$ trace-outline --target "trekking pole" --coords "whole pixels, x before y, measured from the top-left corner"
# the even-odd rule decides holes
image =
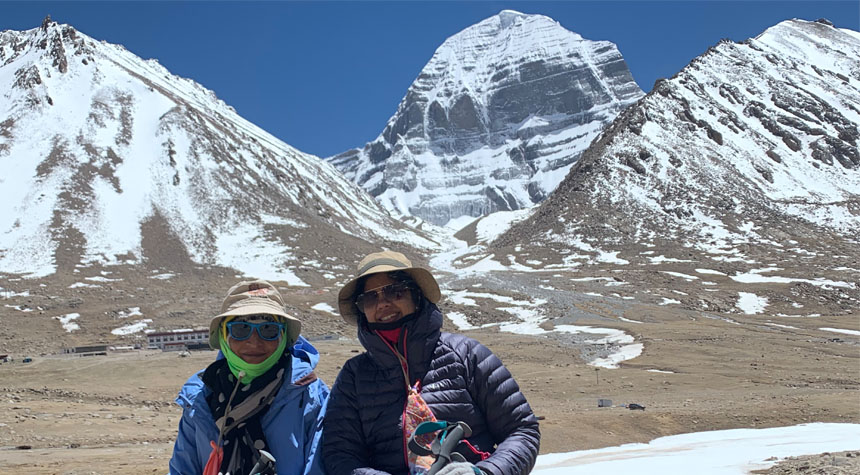
[[[441,446],[436,460],[431,466],[426,475],[435,475],[441,469],[451,462],[453,458],[458,461],[466,461],[460,454],[453,451],[463,438],[471,436],[471,428],[464,422],[457,422],[452,428],[445,431],[444,439],[441,442]]]
[[[275,475],[275,459],[269,452],[259,449],[260,457],[257,462],[251,470],[249,475]]]

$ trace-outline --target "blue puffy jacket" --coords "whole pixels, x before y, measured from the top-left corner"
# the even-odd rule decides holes
[[[402,330],[411,381],[421,380],[421,394],[438,420],[466,422],[474,432],[468,440],[477,450],[493,454],[484,461],[461,442],[456,450],[486,473],[494,475],[521,475],[531,471],[538,453],[540,436],[538,423],[529,405],[508,370],[492,352],[475,340],[462,335],[441,332],[442,314],[436,306],[425,301],[417,319],[405,323]],[[406,401],[406,391],[399,360],[379,336],[360,323],[358,331],[359,339],[367,352],[348,360],[337,377],[328,408],[323,439],[323,455],[327,473],[340,475],[359,475],[404,474],[408,472],[402,422],[402,415]]]
[[[278,475],[318,474],[323,473],[318,447],[329,391],[324,382],[318,379],[306,384],[319,359],[319,352],[301,336],[290,350],[292,365],[290,384],[283,384],[268,410],[262,417],[261,424],[270,450],[276,461],[276,467]],[[210,392],[201,379],[203,370],[190,377],[175,400],[183,409],[177,438],[169,465],[171,475],[201,475],[212,450],[210,442],[218,439],[218,431],[205,398]],[[218,360],[224,356],[219,351]]]

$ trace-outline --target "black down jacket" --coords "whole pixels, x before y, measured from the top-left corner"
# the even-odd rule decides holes
[[[526,474],[532,469],[538,452],[540,435],[537,420],[514,379],[499,359],[488,349],[473,339],[460,335],[441,332],[442,314],[436,306],[424,300],[418,318],[404,324],[398,347],[408,360],[410,385],[421,379],[421,394],[438,420],[466,422],[474,431],[468,441],[479,450],[493,454],[483,461],[462,443],[456,450],[485,472],[494,475],[511,475]],[[378,335],[361,322],[358,331],[359,339],[367,351],[348,360],[338,376],[329,399],[323,434],[323,460],[327,472],[332,475],[408,474],[401,414],[407,401],[404,377],[397,357]]]

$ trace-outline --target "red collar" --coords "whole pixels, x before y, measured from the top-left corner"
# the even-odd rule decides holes
[[[376,332],[383,338],[389,342],[392,346],[397,347],[397,343],[402,329],[402,327],[398,327],[393,329],[387,330],[377,330]]]

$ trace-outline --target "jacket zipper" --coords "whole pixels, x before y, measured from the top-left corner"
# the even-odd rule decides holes
[[[408,450],[406,432],[406,410],[408,406],[409,379],[408,376],[408,357],[406,349],[406,335],[408,331],[405,327],[401,333],[402,344],[404,351],[404,355],[400,355],[396,348],[391,345],[381,334],[375,332],[392,352],[395,353],[402,370],[407,393],[407,398],[404,404],[401,414],[401,424],[404,460],[408,472],[409,468]]]
[[[407,398],[405,402],[401,416],[401,423],[403,435],[403,448],[404,460],[406,465],[407,471],[409,470],[408,443],[406,436],[406,411],[408,404],[409,385],[410,381],[408,378],[409,373],[408,368],[408,356],[406,342],[407,329],[403,327],[402,338],[403,355],[404,359],[400,361],[404,371],[404,377],[406,378],[407,394]]]

